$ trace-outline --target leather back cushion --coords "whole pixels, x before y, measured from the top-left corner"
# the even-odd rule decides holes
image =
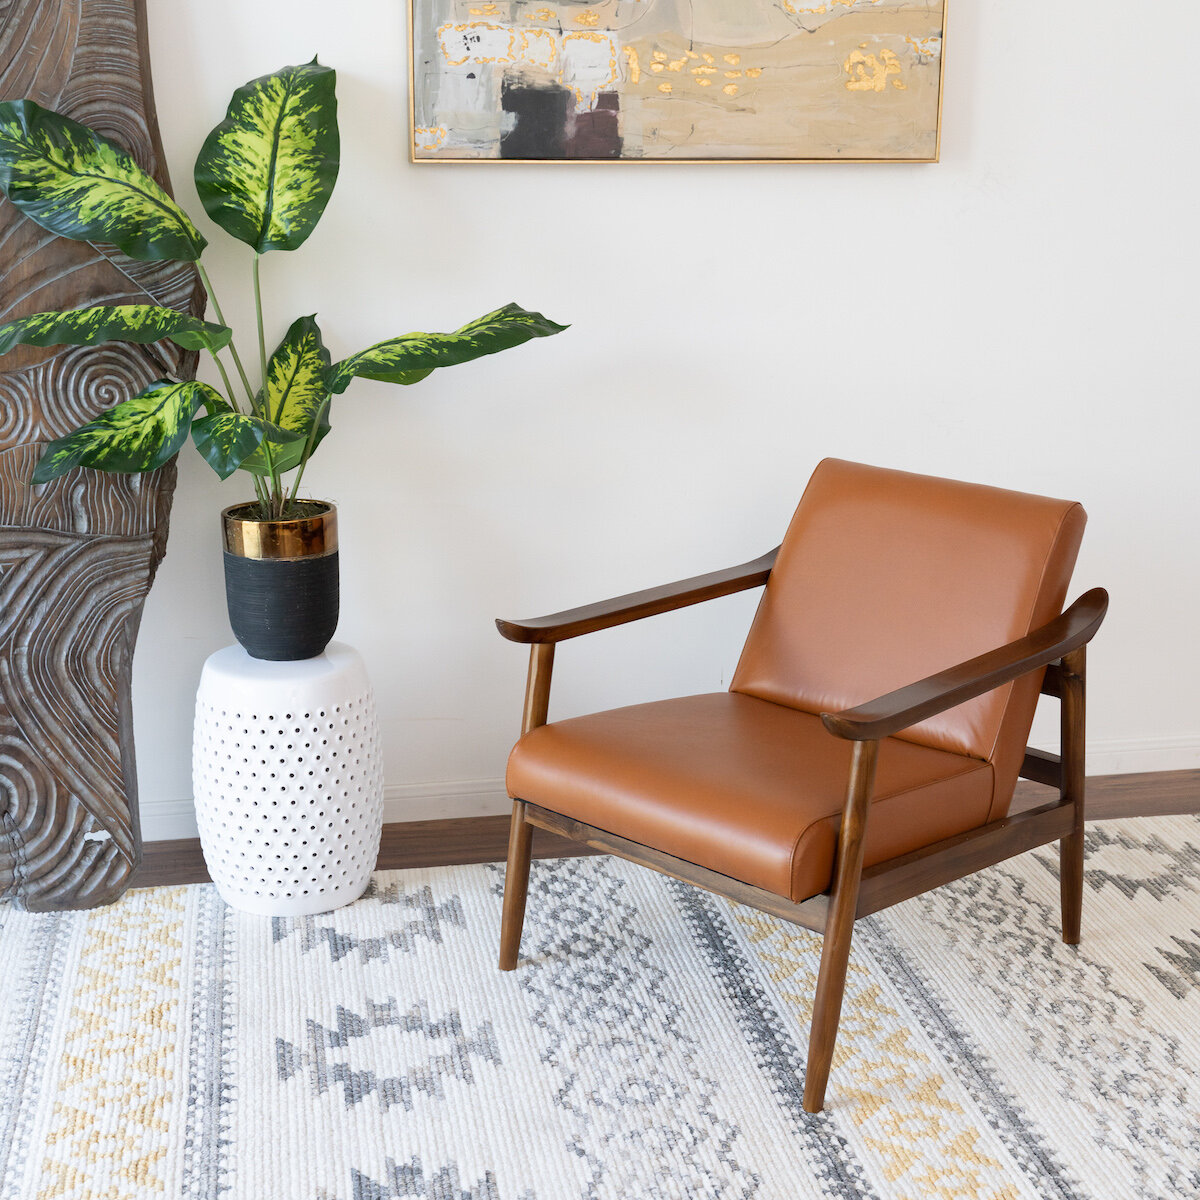
[[[730,689],[813,713],[846,709],[1022,636],[1060,613],[1087,517],[1078,503],[827,459],[817,467],[783,541]],[[902,739],[995,762],[1011,792],[1040,689],[1040,675],[999,689],[902,732]]]

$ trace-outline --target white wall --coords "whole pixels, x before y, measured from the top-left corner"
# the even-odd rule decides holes
[[[325,221],[302,250],[265,262],[271,339],[299,314],[317,311],[336,358],[399,331],[449,328],[512,299],[574,325],[566,334],[439,374],[410,390],[360,380],[335,408],[333,432],[308,471],[313,493],[340,504],[344,609],[339,636],[360,648],[374,676],[385,734],[389,820],[503,811],[499,778],[518,723],[526,654],[494,633],[493,617],[530,615],[742,561],[776,544],[813,464],[827,454],[1082,499],[1091,517],[1074,589],[1107,585],[1113,608],[1091,656],[1092,772],[1200,766],[1200,642],[1192,631],[1200,585],[1197,383],[1196,92],[1181,49],[1200,43],[1200,4],[1158,0],[1143,13],[1123,0],[951,0],[940,165],[414,166],[407,161],[407,64],[402,0],[148,0],[159,119],[178,196],[215,243],[210,257],[228,315],[247,322],[248,256],[205,221],[190,179],[193,156],[238,84],[314,53],[338,69],[344,168]],[[183,455],[168,555],[148,602],[135,665],[136,733],[147,836],[189,835],[191,701],[204,657],[227,641],[216,514],[247,491],[240,478],[221,486],[193,454]],[[563,646],[558,658],[554,714],[725,686],[755,601],[746,595]]]

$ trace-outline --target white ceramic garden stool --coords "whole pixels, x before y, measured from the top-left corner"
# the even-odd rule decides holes
[[[269,916],[296,916],[326,911],[352,902],[364,892],[378,855],[382,820],[382,761],[375,702],[363,662],[352,647],[333,642],[317,658],[279,662],[251,658],[239,644],[215,652],[204,665],[197,696],[193,748],[193,790],[202,849],[211,877],[223,899],[236,909]]]

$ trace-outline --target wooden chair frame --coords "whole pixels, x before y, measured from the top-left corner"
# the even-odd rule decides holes
[[[1023,638],[847,711],[820,714],[829,733],[854,743],[831,889],[799,903],[517,798],[513,802],[502,918],[500,969],[516,968],[527,894],[533,826],[538,827],[645,866],[823,934],[824,940],[812,1018],[803,1104],[811,1114],[822,1109],[836,1039],[855,920],[1036,847],[1059,841],[1063,942],[1079,942],[1083,883],[1086,646],[1103,621],[1109,597],[1099,588],[1087,592],[1059,617]],[[1058,799],[1026,812],[1007,817],[863,870],[864,839],[880,741],[922,720],[1032,672],[1045,669],[1041,692],[1060,699],[1060,756],[1028,749],[1019,775],[1058,789]],[[521,733],[546,724],[555,647],[559,641],[766,584],[778,550],[746,564],[545,617],[496,623],[505,638],[532,645]]]

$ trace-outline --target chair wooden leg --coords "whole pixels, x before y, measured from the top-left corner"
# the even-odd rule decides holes
[[[806,1112],[816,1113],[822,1110],[834,1052],[850,952],[853,924],[853,920],[835,930],[829,928],[825,934],[812,1018],[802,1107]]]
[[[499,966],[503,971],[514,970],[517,964],[526,903],[531,856],[532,826],[524,819],[525,803],[517,799],[513,805],[503,901]]]
[[[821,1112],[833,1057],[846,978],[862,869],[865,828],[877,757],[878,742],[855,742],[847,798],[842,818],[834,880],[814,1003],[803,1099],[804,1111],[812,1113]]]
[[[1063,657],[1061,677],[1062,796],[1074,804],[1074,825],[1071,833],[1060,841],[1060,884],[1063,942],[1076,945],[1080,942],[1084,865],[1086,647],[1081,647]]]
[[[513,970],[517,966],[527,893],[533,828],[525,819],[525,802],[514,799],[511,821],[502,915],[501,942],[499,964],[501,970]],[[522,725],[522,736],[546,723],[554,658],[555,643],[537,643],[531,646]]]
[[[1060,882],[1062,917],[1062,938],[1064,943],[1074,945],[1081,941],[1082,894],[1084,859],[1084,842],[1081,834],[1073,833],[1060,841]]]

